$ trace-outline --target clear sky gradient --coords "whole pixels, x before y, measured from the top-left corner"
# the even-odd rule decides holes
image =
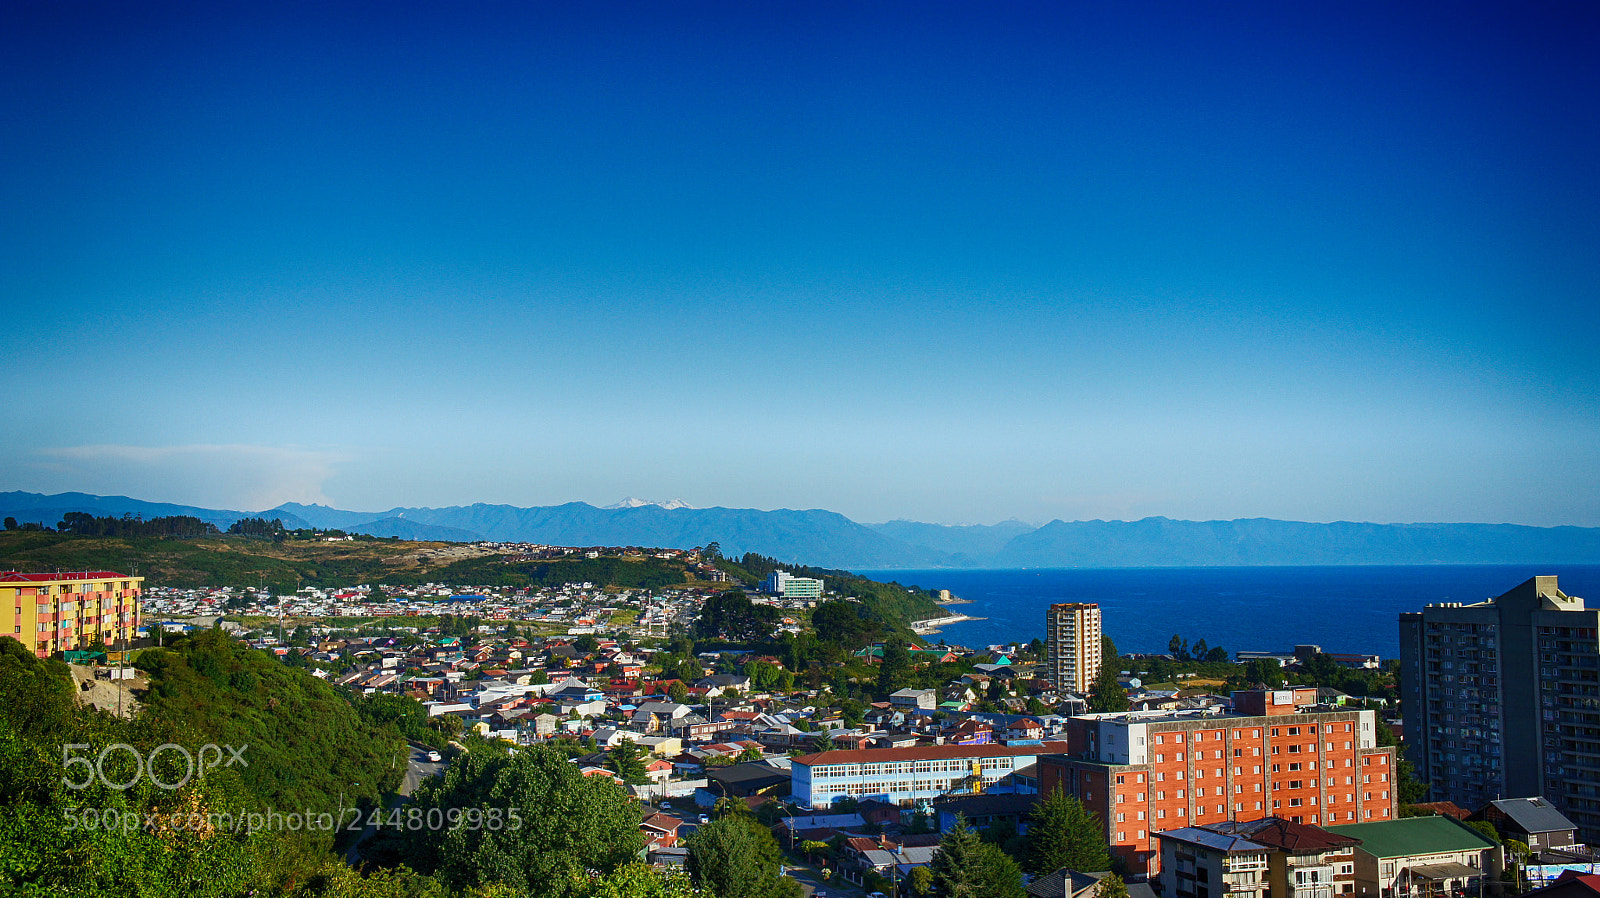
[[[401,505],[610,503],[628,495],[737,507],[831,508],[860,521],[978,522],[1143,517],[1600,524],[1600,101],[1600,4],[1190,3],[590,3],[97,5],[22,1],[0,27],[0,287],[9,341],[0,489],[91,492],[255,511],[293,499],[367,511]]]

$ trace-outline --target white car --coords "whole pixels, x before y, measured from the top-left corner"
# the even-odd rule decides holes
[[[442,761],[442,756],[440,752],[435,750],[427,752],[427,761],[437,763]]]

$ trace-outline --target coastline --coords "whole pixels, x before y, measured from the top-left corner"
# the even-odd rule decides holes
[[[916,635],[934,635],[942,632],[941,627],[963,622],[987,620],[987,618],[970,616],[963,614],[955,614],[943,617],[927,619],[913,622],[910,628]]]

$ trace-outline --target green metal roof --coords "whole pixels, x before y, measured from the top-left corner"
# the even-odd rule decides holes
[[[1406,857],[1499,847],[1497,842],[1447,816],[1424,816],[1377,822],[1325,826],[1328,832],[1361,839],[1360,849],[1379,858]]]

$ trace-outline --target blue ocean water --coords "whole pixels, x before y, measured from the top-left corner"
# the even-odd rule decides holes
[[[1104,630],[1122,652],[1165,652],[1173,633],[1230,650],[1288,650],[1297,644],[1317,644],[1327,652],[1376,653],[1387,659],[1398,656],[1398,615],[1436,601],[1474,602],[1502,594],[1535,575],[1557,575],[1562,591],[1600,606],[1600,565],[1372,566],[876,571],[857,572],[877,580],[949,591],[971,603],[950,606],[951,611],[987,619],[950,625],[932,639],[973,647],[1043,638],[1045,614],[1050,603],[1091,602],[1101,605]]]

